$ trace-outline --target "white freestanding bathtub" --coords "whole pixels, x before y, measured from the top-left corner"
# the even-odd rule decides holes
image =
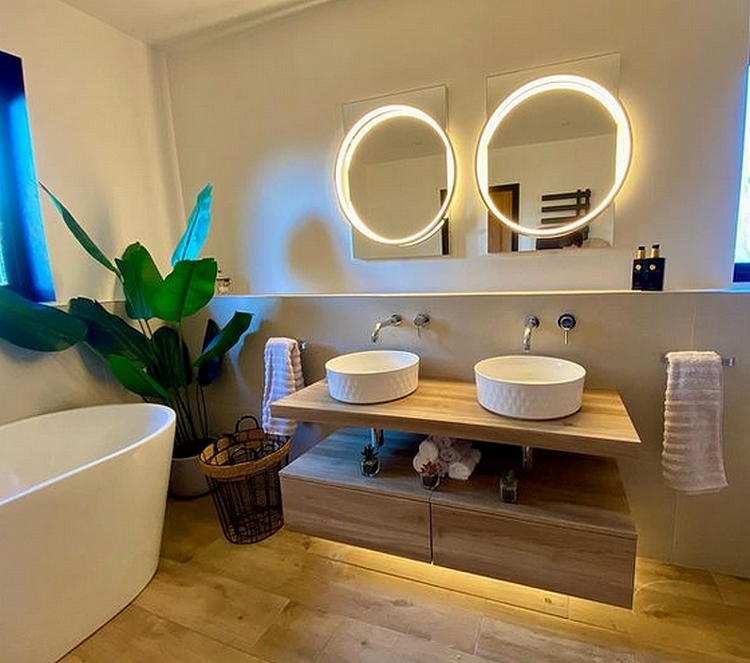
[[[174,412],[167,407],[143,403],[98,406],[50,414],[0,426],[0,663],[44,663],[56,661],[126,606],[150,580],[157,568],[165,509],[175,422]]]

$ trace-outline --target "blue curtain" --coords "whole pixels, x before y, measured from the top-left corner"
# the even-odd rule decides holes
[[[37,301],[52,301],[55,297],[42,220],[33,156],[30,129],[25,96],[21,58],[0,51],[0,284],[9,286],[19,293]]]

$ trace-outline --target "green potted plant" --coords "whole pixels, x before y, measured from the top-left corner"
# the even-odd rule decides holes
[[[0,288],[0,337],[20,346],[42,351],[59,350],[83,341],[106,361],[116,379],[127,389],[148,401],[169,404],[177,414],[173,472],[179,475],[181,459],[188,458],[197,485],[184,491],[173,477],[172,490],[184,496],[206,491],[206,484],[199,472],[197,457],[209,437],[208,414],[203,391],[218,375],[222,357],[238,342],[250,325],[252,314],[238,311],[222,329],[209,318],[200,352],[193,359],[184,338],[184,321],[204,308],[213,299],[217,269],[216,259],[198,257],[209,231],[213,188],[208,184],[199,194],[185,231],[172,256],[170,273],[163,278],[146,247],[137,242],[128,246],[120,257],[110,261],[52,192],[45,189],[68,228],[89,255],[116,276],[122,286],[127,320],[107,310],[97,301],[82,296],[70,300],[67,314],[60,310],[31,302],[5,288]]]
[[[368,444],[363,446],[361,453],[362,457],[361,464],[361,474],[367,477],[373,477],[377,475],[380,470],[380,462],[377,448],[373,444]]]
[[[502,476],[500,484],[500,497],[503,502],[512,503],[518,503],[518,480],[513,469],[508,469]]]

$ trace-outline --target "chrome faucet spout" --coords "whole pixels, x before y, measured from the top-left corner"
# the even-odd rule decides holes
[[[531,337],[533,329],[534,329],[539,327],[539,319],[535,316],[531,315],[526,317],[522,343],[522,351],[526,353],[530,352],[531,346]]]
[[[371,342],[376,343],[379,337],[380,332],[383,327],[390,326],[400,326],[402,323],[402,316],[397,314],[393,314],[387,319],[382,321],[378,321],[373,328],[371,335]]]

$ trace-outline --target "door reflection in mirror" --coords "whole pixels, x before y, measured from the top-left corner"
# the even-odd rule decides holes
[[[619,77],[619,55],[613,54],[490,77],[487,81],[487,113],[490,118],[514,96],[521,99],[501,120],[487,142],[484,156],[487,191],[482,197],[497,206],[498,198],[513,196],[514,214],[505,216],[531,232],[519,234],[499,223],[490,210],[488,214],[488,253],[611,246],[614,238],[614,205],[609,202],[623,181],[630,157],[630,128],[623,110],[615,98]],[[594,220],[556,238],[534,236],[579,220],[603,203],[604,207]],[[478,145],[476,159],[478,185],[482,190],[481,155]],[[556,79],[556,89],[543,89],[541,82]],[[538,91],[522,94],[523,90],[535,86]],[[627,137],[627,150],[623,150],[623,139]]]

